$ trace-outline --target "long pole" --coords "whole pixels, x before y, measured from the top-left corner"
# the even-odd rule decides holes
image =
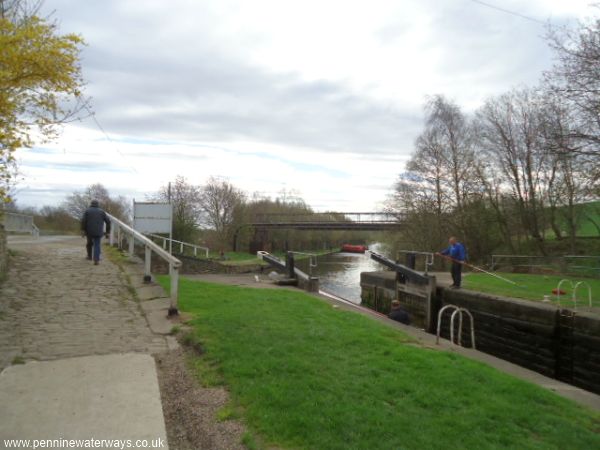
[[[487,271],[479,267],[466,263],[467,262],[457,260],[449,256],[441,254],[442,253],[436,253],[436,255],[440,256],[453,262],[455,262],[471,268],[475,270],[479,271],[494,277],[509,283],[513,285],[517,286],[519,285],[515,282],[511,280],[505,278],[493,273]]]

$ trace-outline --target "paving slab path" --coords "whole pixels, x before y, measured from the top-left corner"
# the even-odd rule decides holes
[[[9,247],[12,253],[8,279],[0,288],[0,448],[88,448],[168,448],[167,439],[155,362],[151,354],[168,350],[168,336],[153,333],[124,270],[105,258],[97,266],[85,258],[84,240],[77,237],[51,237],[35,239],[23,237],[9,237]]]
[[[105,257],[97,267],[85,258],[84,240],[80,237],[42,238],[37,240],[17,237],[9,240],[9,247],[14,253],[11,258],[8,280],[0,287],[0,370],[15,361],[48,360],[79,356],[134,352],[155,353],[167,349],[166,338],[152,333],[139,305],[128,287],[125,274]]]

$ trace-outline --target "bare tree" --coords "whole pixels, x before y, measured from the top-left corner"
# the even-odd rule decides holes
[[[245,201],[245,194],[240,190],[228,182],[211,177],[201,189],[199,199],[199,206],[202,212],[202,223],[215,231],[222,245],[228,245],[233,231],[231,227],[236,216],[236,212]]]
[[[152,200],[164,202],[171,202],[173,206],[173,239],[180,240],[186,242],[194,242],[199,231],[202,212],[200,207],[201,195],[201,188],[187,182],[185,178],[181,176],[177,176],[174,182],[160,188],[158,193],[150,197]]]
[[[547,177],[551,151],[543,143],[540,135],[541,129],[541,101],[538,93],[532,90],[523,89],[514,91],[488,100],[477,114],[477,128],[480,147],[487,164],[492,166],[492,170],[497,171],[496,177],[503,188],[508,190],[521,219],[522,224],[528,235],[536,241],[541,252],[545,252],[543,243],[544,219],[544,200],[547,196],[549,179]],[[487,186],[488,194],[493,194],[494,190]]]
[[[107,188],[101,184],[97,183],[89,186],[83,191],[76,191],[69,195],[62,206],[72,217],[78,220],[82,217],[85,210],[89,207],[92,200],[97,200],[105,211],[118,218],[126,222],[130,221],[131,213],[131,208],[128,200],[122,196],[112,197]]]
[[[467,218],[463,212],[469,201],[470,195],[477,186],[470,126],[467,119],[457,105],[442,96],[438,95],[431,98],[425,105],[425,128],[416,140],[414,153],[407,165],[409,173],[402,175],[395,187],[396,192],[395,199],[401,203],[405,211],[427,218],[430,239],[435,235],[436,246],[445,241],[448,233],[466,234]],[[415,216],[412,220],[413,224],[419,222]]]
[[[556,53],[558,61],[554,68],[546,74],[545,78],[550,89],[575,111],[573,126],[568,132],[570,137],[574,138],[570,143],[569,150],[593,155],[600,156],[600,17],[585,22],[580,22],[578,29],[550,29],[547,36],[550,45]]]

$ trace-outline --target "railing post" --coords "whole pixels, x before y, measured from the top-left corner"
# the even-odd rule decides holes
[[[183,247],[183,242],[181,242],[180,245],[180,252],[183,256],[183,249],[184,245]]]
[[[114,230],[116,226],[119,226],[115,224],[112,225],[109,235],[109,245],[112,247],[114,244]]]
[[[197,248],[198,247],[194,246],[194,255],[196,258],[197,254]]]
[[[179,268],[174,266],[173,264],[170,264],[170,277],[171,281],[170,292],[170,306],[168,312],[168,316],[178,315],[178,290],[179,272]]]
[[[145,246],[145,261],[144,282],[146,283],[150,283],[151,281],[151,258],[152,252],[150,248],[151,247]]]
[[[128,251],[130,256],[132,256],[134,255],[134,251],[135,239],[133,232],[130,236],[129,243],[129,249]]]
[[[288,273],[288,277],[291,278],[295,278],[294,256],[292,251],[288,251],[286,255],[286,268]]]

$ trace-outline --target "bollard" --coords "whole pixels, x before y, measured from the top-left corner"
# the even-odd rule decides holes
[[[286,255],[286,268],[288,273],[288,277],[291,278],[295,278],[294,256],[292,251],[288,251]]]
[[[151,256],[152,252],[150,248],[151,247],[145,246],[145,261],[144,280],[143,278],[144,283],[150,283],[151,281]]]
[[[406,266],[411,269],[414,270],[415,270],[416,266],[416,254],[414,253],[407,253],[406,256]]]
[[[174,316],[178,315],[178,289],[179,267],[174,267],[171,263],[170,268],[170,275],[171,279],[170,294],[170,306],[168,310],[168,316]]]

